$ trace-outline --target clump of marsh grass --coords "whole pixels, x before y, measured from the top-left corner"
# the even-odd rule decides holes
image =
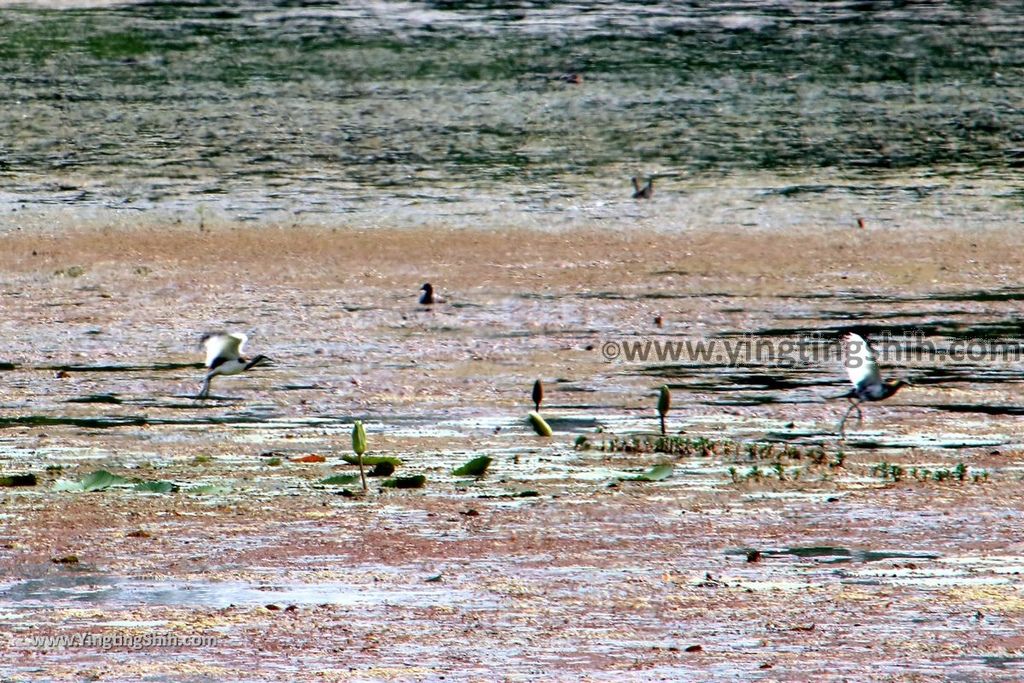
[[[924,467],[913,467],[908,469],[900,465],[883,461],[874,465],[871,469],[872,475],[883,480],[897,483],[904,480],[908,476],[921,483],[936,482],[953,482],[951,481],[978,483],[987,481],[990,473],[986,470],[973,471],[961,461],[954,467],[942,467],[933,469]]]

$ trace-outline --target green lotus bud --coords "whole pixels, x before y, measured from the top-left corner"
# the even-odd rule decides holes
[[[366,452],[367,448],[367,444],[365,431],[361,421],[358,420],[354,423],[352,435],[353,451],[360,456]]]
[[[531,411],[528,415],[528,418],[533,428],[538,435],[546,437],[551,437],[553,433],[551,428],[545,420],[536,412]]]

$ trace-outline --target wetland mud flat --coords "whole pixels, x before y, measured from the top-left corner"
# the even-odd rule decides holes
[[[844,405],[823,400],[846,389],[842,365],[605,359],[600,349],[608,341],[756,336],[796,340],[868,320],[874,332],[920,330],[913,343],[1017,334],[1023,241],[1012,224],[974,233],[908,221],[905,225],[735,232],[700,226],[670,236],[634,229],[585,231],[311,228],[217,224],[199,231],[179,224],[64,226],[58,231],[12,231],[0,235],[2,362],[0,473],[35,473],[37,485],[1,489],[0,614],[4,680],[204,681],[509,680],[1020,680],[1022,673],[1021,529],[1021,363],[1013,360],[910,364],[881,359],[886,372],[920,380],[885,404],[869,405],[842,445],[833,430]],[[424,489],[388,489],[373,477],[368,498],[351,497],[323,479],[356,471],[343,461],[355,418],[366,423],[370,454],[401,458],[398,474],[427,476]],[[249,350],[275,358],[275,365],[216,380],[211,401],[193,401],[201,379],[199,333],[227,326],[250,334]],[[535,378],[545,379],[543,413],[556,431],[551,440],[536,436],[525,421]],[[672,386],[671,447],[655,448],[657,388]],[[71,489],[98,469],[130,480],[94,492]],[[481,478],[453,475],[454,468],[482,454],[494,460]],[[416,305],[417,288],[429,280],[449,302],[428,308]],[[672,464],[671,476],[643,482],[637,477],[657,464]]]
[[[1024,241],[1020,228],[1022,12],[1019,3],[710,2],[462,3],[203,2],[49,0],[0,4],[0,387],[0,682],[21,681],[1018,681],[1024,679],[1021,494],[1024,397],[1020,345]],[[836,435],[847,377],[833,350],[851,325],[879,346],[884,374],[914,382]],[[199,335],[224,328],[249,335],[247,350],[276,362],[214,381],[210,400],[195,400],[203,374]],[[351,454],[353,421],[365,423],[370,455],[401,461],[360,496]],[[555,434],[540,438],[526,420],[536,379],[546,388],[540,412]],[[673,399],[662,438],[655,408],[663,384]],[[635,201],[629,177],[656,178],[652,197]],[[491,460],[483,476],[454,473],[480,456]],[[425,281],[448,303],[416,304]],[[419,477],[423,488],[397,488],[397,477]]]

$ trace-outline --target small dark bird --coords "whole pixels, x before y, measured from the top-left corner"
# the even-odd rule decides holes
[[[638,177],[632,177],[632,183],[635,191],[632,196],[635,199],[650,199],[653,194],[653,182],[654,178],[650,177],[647,182],[643,187],[640,186]]]
[[[539,413],[539,408],[543,398],[543,385],[541,379],[537,379],[534,384],[532,392],[532,399],[535,404],[535,410]]]
[[[422,293],[419,299],[419,304],[428,306],[436,304],[445,303],[445,299],[435,296],[433,287],[429,282],[422,285],[420,290]]]
[[[202,336],[201,343],[206,349],[206,360],[205,365],[208,370],[203,382],[202,388],[196,398],[203,399],[208,397],[211,381],[214,376],[221,375],[232,375],[240,373],[262,363],[271,362],[265,355],[258,355],[249,360],[241,356],[241,350],[247,340],[247,335],[240,333],[213,333]]]
[[[901,387],[911,385],[908,381],[900,379],[882,380],[873,351],[867,341],[858,334],[848,333],[844,339],[847,352],[846,369],[853,387],[850,391],[834,398],[847,398],[851,404],[837,427],[840,434],[845,436],[844,425],[851,411],[856,410],[860,421],[863,416],[859,404],[865,401],[881,401],[895,394]]]

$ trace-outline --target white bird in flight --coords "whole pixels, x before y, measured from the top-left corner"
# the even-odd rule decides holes
[[[242,348],[248,339],[244,333],[212,333],[203,336],[201,342],[206,350],[206,358],[205,365],[208,370],[199,393],[196,399],[205,399],[209,396],[210,383],[213,377],[219,375],[231,375],[238,374],[270,359],[263,355],[257,355],[250,360],[245,358],[241,354]]]
[[[908,381],[901,379],[882,380],[873,351],[867,341],[858,334],[848,333],[844,338],[847,355],[845,367],[854,389],[835,398],[847,398],[851,403],[839,424],[838,429],[841,435],[845,435],[844,426],[850,412],[856,409],[859,421],[863,416],[859,404],[865,401],[881,401],[895,394],[901,387],[911,385]]]

